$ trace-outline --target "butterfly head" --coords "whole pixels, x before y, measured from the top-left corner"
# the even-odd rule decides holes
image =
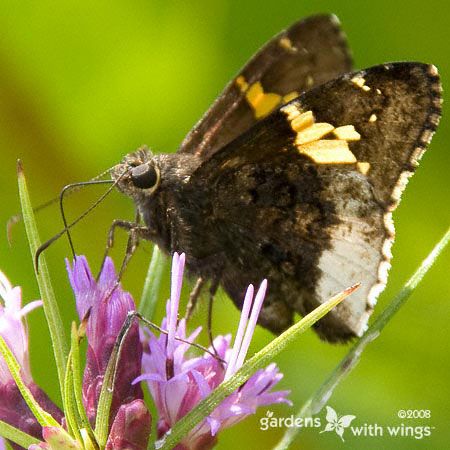
[[[113,180],[117,182],[117,186],[119,190],[134,199],[138,199],[143,196],[147,197],[153,194],[159,187],[161,178],[159,165],[150,150],[146,147],[142,147],[136,151],[125,156],[121,163],[113,167],[111,175]]]

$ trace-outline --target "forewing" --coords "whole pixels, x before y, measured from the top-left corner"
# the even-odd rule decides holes
[[[340,418],[339,419],[339,424],[344,428],[348,428],[353,420],[357,417],[353,415],[345,415]]]
[[[326,406],[327,413],[326,414],[326,418],[327,422],[332,423],[334,423],[338,421],[338,417],[336,412],[332,407],[328,406]]]
[[[290,309],[305,314],[341,290],[360,281],[361,288],[317,324],[319,334],[329,340],[343,340],[362,333],[377,297],[385,286],[394,231],[391,216],[408,178],[414,170],[437,125],[440,114],[440,86],[435,67],[417,63],[397,63],[375,67],[341,77],[306,93],[281,108],[203,163],[191,177],[191,186],[207,194],[213,204],[213,218],[226,262],[221,283],[239,306],[246,286],[268,276],[270,289],[261,316],[261,324],[277,333],[290,324]]]
[[[207,158],[232,140],[246,131],[259,120],[288,100],[298,96],[301,92],[323,83],[351,70],[351,61],[346,41],[336,17],[329,15],[321,15],[312,17],[296,23],[269,41],[249,62],[239,74],[230,83],[205,115],[195,126],[182,143],[178,151],[192,153]]]

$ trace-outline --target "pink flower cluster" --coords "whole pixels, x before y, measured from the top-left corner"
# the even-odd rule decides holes
[[[202,328],[197,328],[191,335],[187,336],[185,319],[178,320],[178,311],[185,259],[185,254],[179,255],[175,253],[173,258],[171,296],[167,304],[167,314],[160,327],[169,332],[158,336],[146,329],[144,335],[143,375],[135,381],[146,380],[158,411],[158,436],[162,437],[172,426],[212,392],[219,384],[233,375],[243,364],[250,344],[267,288],[267,281],[263,281],[255,297],[253,285],[249,285],[244,302],[240,322],[233,346],[231,346],[231,335],[215,337],[213,345],[217,353],[215,357],[212,347],[200,357],[189,357],[187,353]],[[208,449],[213,447],[216,441],[218,432],[235,424],[256,411],[259,406],[283,402],[290,404],[286,397],[289,391],[271,391],[282,377],[274,363],[263,370],[257,371],[250,379],[218,406],[208,418],[193,429],[175,449],[180,450]]]
[[[95,424],[97,406],[106,369],[114,345],[128,313],[135,310],[134,300],[116,284],[117,278],[112,261],[106,260],[98,282],[93,278],[85,257],[76,257],[72,269],[67,263],[69,276],[76,299],[77,310],[81,320],[87,319],[86,333],[88,344],[83,382],[83,402],[91,425]],[[121,450],[126,449],[141,450],[147,447],[151,426],[151,418],[146,406],[142,399],[142,390],[131,383],[141,372],[142,346],[139,337],[139,328],[137,323],[133,323],[124,341],[119,363],[110,414],[110,430],[105,449],[112,450]],[[63,414],[38,386],[33,381],[29,367],[28,344],[28,336],[24,316],[34,308],[41,305],[40,301],[30,303],[21,309],[21,292],[19,287],[13,288],[5,276],[0,271],[0,293],[4,303],[0,308],[0,333],[21,367],[21,376],[36,400],[44,410],[51,414],[61,425],[66,426]],[[41,427],[22,397],[14,381],[4,360],[0,356],[0,419],[43,442],[31,446],[29,450],[46,449],[84,448],[61,428],[51,427]],[[15,444],[11,444],[16,448],[22,448]]]
[[[185,255],[174,253],[172,267],[171,296],[167,304],[167,314],[161,325],[163,332],[157,335],[147,329],[140,331],[137,321],[133,321],[121,344],[121,350],[115,375],[106,450],[146,450],[150,436],[151,418],[145,403],[139,381],[146,380],[158,413],[158,437],[160,438],[212,391],[239,370],[244,363],[267,288],[266,279],[262,282],[256,294],[252,285],[247,289],[239,326],[232,346],[230,335],[216,337],[211,348],[199,356],[191,356],[190,352],[201,328],[187,336],[185,319],[179,319],[178,313],[185,260]],[[98,280],[93,277],[85,257],[76,257],[72,266],[67,262],[69,279],[75,295],[77,312],[81,321],[86,321],[87,352],[82,387],[83,404],[91,425],[95,425],[98,405],[106,371],[111,355],[130,313],[136,310],[131,294],[122,291],[111,259],[106,259]],[[69,434],[63,413],[33,381],[29,365],[27,328],[24,318],[27,313],[41,305],[40,301],[31,302],[22,309],[20,288],[12,286],[0,271],[0,293],[4,304],[0,304],[0,333],[21,367],[21,377],[40,406],[52,416],[60,426],[41,427],[23,399],[5,362],[0,355],[0,420],[40,440],[38,444],[31,445],[28,450],[85,448],[84,444]],[[254,413],[258,407],[275,403],[291,403],[287,398],[288,391],[272,391],[282,377],[274,363],[264,369],[257,371],[251,378],[227,398],[202,422],[193,428],[177,446],[176,450],[196,450],[212,448],[216,442],[218,433]],[[22,448],[15,444],[11,444],[17,449]]]

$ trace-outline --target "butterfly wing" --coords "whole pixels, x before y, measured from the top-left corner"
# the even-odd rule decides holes
[[[235,79],[233,79],[202,119],[198,122],[182,143],[178,151],[184,153],[194,153],[206,159],[234,139],[248,130],[251,126],[288,100],[298,96],[301,92],[323,83],[351,70],[351,60],[346,41],[336,17],[328,15],[312,16],[295,24],[272,39],[254,56]]]
[[[338,292],[359,281],[362,287],[316,325],[319,335],[331,341],[344,340],[363,332],[377,297],[385,286],[394,234],[391,216],[409,177],[413,172],[437,125],[440,115],[440,84],[435,67],[417,63],[396,63],[375,67],[341,77],[309,91],[279,109],[203,163],[191,177],[190,186],[198,192],[206,192],[205,197],[212,200],[206,221],[211,221],[218,247],[223,249],[221,283],[235,303],[240,307],[247,285],[268,277],[269,291],[260,318],[260,324],[275,332],[280,332],[290,324],[294,310],[304,315]]]

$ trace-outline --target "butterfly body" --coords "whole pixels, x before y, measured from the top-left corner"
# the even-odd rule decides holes
[[[129,155],[113,171],[121,191],[132,197],[146,226],[144,237],[153,240],[166,252],[186,252],[186,265],[192,274],[220,284],[239,308],[247,285],[268,278],[269,289],[259,320],[262,325],[278,334],[292,323],[294,311],[304,315],[341,290],[357,282],[362,284],[357,293],[317,323],[319,336],[331,341],[344,341],[363,332],[378,295],[385,286],[394,232],[391,216],[408,178],[414,170],[437,124],[440,114],[440,84],[434,67],[418,63],[397,63],[378,66],[352,73],[344,39],[334,17],[317,16],[298,23],[269,42],[228,86],[210,110],[183,142],[177,153],[154,155],[143,149]]]

